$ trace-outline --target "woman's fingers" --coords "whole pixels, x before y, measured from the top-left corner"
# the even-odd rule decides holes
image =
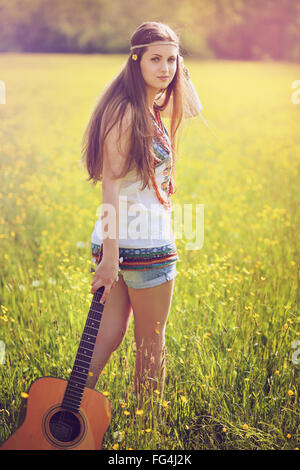
[[[92,284],[91,293],[93,294],[102,286],[104,286],[105,287],[101,298],[100,299],[100,303],[105,303],[108,295],[109,295],[111,289],[114,285],[117,280],[113,281],[113,283],[104,283],[103,281],[99,280],[97,281],[93,281]]]
[[[101,297],[99,302],[102,304],[104,304],[106,301],[107,296],[109,292],[107,288],[106,286],[102,295],[102,297]]]

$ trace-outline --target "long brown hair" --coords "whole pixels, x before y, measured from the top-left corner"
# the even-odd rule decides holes
[[[143,184],[142,190],[149,185],[150,178],[153,173],[153,150],[152,145],[153,127],[146,99],[146,86],[140,68],[140,61],[147,47],[137,48],[134,52],[137,56],[137,60],[133,60],[131,54],[120,72],[105,89],[98,99],[82,138],[82,147],[81,151],[82,161],[85,165],[89,174],[88,181],[92,180],[93,185],[102,180],[104,140],[114,125],[118,122],[121,130],[122,121],[128,105],[130,106],[132,118],[131,135],[129,149],[123,171],[114,178],[123,178],[131,169],[135,168]],[[174,78],[167,88],[161,92],[157,98],[162,98],[161,105],[157,105],[158,109],[163,111],[167,106],[172,94],[172,113],[170,123],[170,137],[174,162],[176,150],[175,135],[183,118],[182,93],[181,87],[183,70],[178,55],[177,57],[177,68]],[[174,41],[179,44],[179,37],[167,24],[154,22],[143,22],[131,36],[131,46],[164,40],[169,41]]]

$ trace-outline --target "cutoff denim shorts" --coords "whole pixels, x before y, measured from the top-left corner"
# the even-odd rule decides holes
[[[156,268],[148,270],[125,270],[119,269],[119,276],[122,276],[127,286],[133,288],[137,289],[141,289],[158,286],[159,285],[170,280],[174,279],[178,273],[176,269],[176,262],[168,266]],[[92,262],[95,263],[95,262],[92,257]],[[95,244],[91,245],[95,248]],[[135,251],[139,249],[135,249]],[[100,251],[100,245],[99,248]]]

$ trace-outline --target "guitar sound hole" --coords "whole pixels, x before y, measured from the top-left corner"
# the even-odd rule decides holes
[[[74,440],[80,434],[81,428],[80,421],[72,412],[68,411],[59,411],[53,415],[50,419],[49,424],[49,428],[52,435],[55,439],[61,442],[70,442]]]

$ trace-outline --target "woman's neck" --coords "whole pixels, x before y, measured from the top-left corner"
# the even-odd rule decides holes
[[[154,108],[155,98],[158,92],[158,90],[154,89],[150,88],[152,89],[147,89],[147,101],[148,107],[150,111],[153,115],[155,115]]]

